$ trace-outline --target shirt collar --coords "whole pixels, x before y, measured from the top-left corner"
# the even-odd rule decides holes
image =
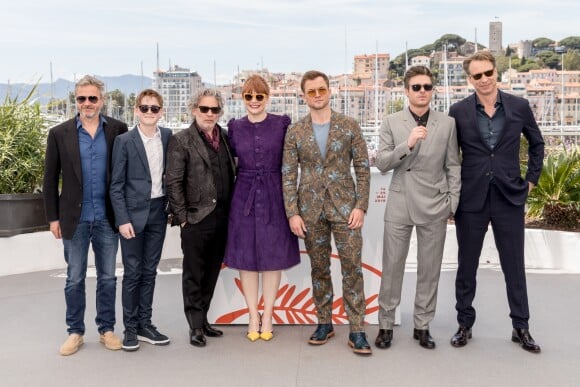
[[[424,114],[420,116],[413,112],[409,106],[409,111],[415,120],[418,125],[426,126],[428,121],[430,110],[429,108]]]
[[[79,131],[82,127],[82,123],[80,119],[80,115],[81,114],[77,113],[75,118],[76,120],[76,126]],[[99,127],[103,127],[107,122],[106,118],[101,114],[99,114]]]
[[[154,135],[151,137],[146,136],[141,129],[139,125],[137,125],[137,129],[140,136],[143,142],[147,142],[148,141],[156,138],[160,138],[160,131],[158,125],[156,128]]]
[[[498,89],[495,104],[494,102],[494,107],[497,108],[497,107],[502,105],[502,99],[501,94]],[[475,94],[476,100],[476,106],[479,107],[483,108],[483,104],[481,102],[477,94]]]

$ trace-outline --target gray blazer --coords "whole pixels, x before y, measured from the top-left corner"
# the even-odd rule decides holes
[[[147,156],[143,142],[136,127],[130,131],[117,137],[114,144],[112,159],[112,170],[110,190],[110,196],[115,215],[115,223],[117,227],[123,224],[132,223],[136,234],[144,230],[149,214],[152,181]],[[160,128],[161,138],[163,146],[163,153],[164,167],[167,156],[167,148],[171,132],[169,128]]]
[[[394,171],[388,195],[384,220],[403,224],[420,225],[445,219],[455,212],[458,205],[461,182],[459,154],[454,119],[442,113],[430,110],[427,128],[428,133],[426,139],[418,142],[412,151],[407,146],[408,136],[416,123],[408,108],[386,117],[380,129],[380,142],[376,165],[381,172]]]

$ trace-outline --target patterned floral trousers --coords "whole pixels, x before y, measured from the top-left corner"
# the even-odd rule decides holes
[[[364,286],[361,262],[362,238],[361,229],[355,230],[349,229],[344,217],[339,215],[333,206],[325,203],[324,210],[318,222],[311,224],[306,224],[307,231],[305,241],[305,245],[311,261],[311,273],[314,302],[317,310],[319,324],[332,323],[333,287],[331,277],[331,233],[334,238],[341,265],[344,308],[348,317],[351,332],[359,332],[364,331],[364,320],[366,306],[364,292]]]

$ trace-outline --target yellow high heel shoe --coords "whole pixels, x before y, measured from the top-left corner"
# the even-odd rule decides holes
[[[261,315],[258,323],[258,327],[256,330],[248,331],[247,335],[246,337],[252,342],[253,342],[257,341],[260,337],[259,328],[261,321]],[[252,322],[250,317],[250,322],[249,327],[251,326],[253,327],[254,325],[250,323]]]
[[[269,341],[274,337],[273,330],[267,331],[262,329],[260,335],[260,339],[264,340],[265,341]],[[260,326],[263,327],[263,323],[262,320],[263,316],[261,314],[260,319]]]
[[[247,335],[248,340],[249,340],[252,342],[254,342],[258,340],[261,336],[261,335],[259,332],[255,331],[251,332],[248,332]]]
[[[265,341],[270,341],[274,336],[273,331],[265,331],[261,332],[259,338]]]

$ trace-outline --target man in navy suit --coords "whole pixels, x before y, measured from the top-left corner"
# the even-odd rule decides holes
[[[63,239],[64,257],[67,264],[67,276],[65,288],[66,310],[66,320],[69,336],[60,348],[60,354],[64,356],[75,354],[83,344],[85,331],[84,316],[86,304],[85,289],[89,244],[92,244],[97,275],[96,300],[97,315],[95,319],[100,335],[100,340],[109,350],[119,350],[122,346],[121,340],[113,333],[115,321],[116,278],[115,273],[119,234],[114,227],[114,215],[108,193],[110,178],[111,152],[115,137],[127,131],[127,124],[101,114],[104,101],[104,83],[94,77],[86,75],[77,82],[75,88],[75,97],[78,114],[73,118],[56,126],[49,131],[47,141],[43,190],[44,201],[47,219],[50,224],[50,230],[56,239]]]
[[[462,155],[461,174],[461,190],[459,206],[455,216],[458,245],[458,267],[456,281],[456,306],[459,329],[451,339],[453,347],[464,347],[472,336],[471,329],[475,321],[476,313],[472,305],[476,289],[476,275],[484,237],[490,222],[492,228],[505,280],[513,328],[512,341],[521,344],[522,349],[539,354],[540,348],[530,334],[528,324],[529,316],[524,257],[524,206],[529,191],[537,184],[541,171],[544,153],[544,142],[527,100],[499,91],[497,87],[497,70],[494,56],[488,52],[478,52],[464,61],[463,66],[470,83],[475,89],[474,94],[451,106],[449,115],[455,118],[460,149]],[[522,133],[528,142],[528,165],[525,179],[521,177],[519,153]]]
[[[110,195],[115,215],[115,221],[121,235],[121,246],[124,269],[122,289],[123,320],[125,328],[123,347],[124,351],[137,351],[140,340],[155,345],[167,345],[170,341],[168,337],[160,333],[152,323],[152,307],[156,275],[166,233],[167,221],[164,175],[168,141],[171,135],[171,129],[157,127],[158,122],[163,114],[163,98],[156,90],[145,89],[136,98],[135,114],[139,122],[134,129],[118,137],[114,143],[112,160],[113,166],[110,190]]]

